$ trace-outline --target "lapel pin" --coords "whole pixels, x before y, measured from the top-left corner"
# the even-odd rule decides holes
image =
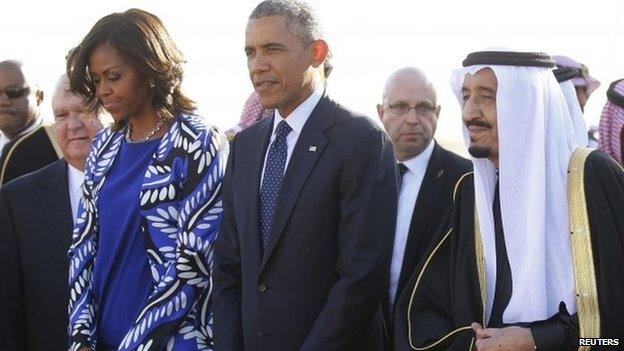
[[[443,175],[444,174],[444,170],[442,168],[437,174],[437,178],[440,179]]]
[[[316,152],[317,150],[317,146],[309,146],[309,149],[307,149],[311,152]]]

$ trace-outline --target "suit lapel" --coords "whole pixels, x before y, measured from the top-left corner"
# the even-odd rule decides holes
[[[72,233],[73,222],[72,219],[71,205],[68,186],[67,164],[64,160],[60,160],[56,164],[48,179],[45,179],[41,184],[48,196],[42,196],[40,200],[42,204],[48,225],[48,230],[54,244],[57,254],[53,255],[62,259],[61,263],[65,265],[67,262],[67,253]]]
[[[237,163],[246,165],[243,169],[247,171],[242,178],[251,180],[243,182],[244,186],[243,193],[246,199],[243,203],[250,204],[241,208],[248,213],[242,214],[241,218],[250,219],[251,237],[247,238],[251,244],[255,262],[261,263],[260,231],[259,216],[260,212],[259,201],[260,181],[266,152],[272,131],[274,117],[270,117],[257,122],[261,127],[257,129],[255,137],[249,138],[258,145],[251,145],[244,150],[252,150],[245,153],[246,158],[241,162],[237,161]]]
[[[261,270],[263,269],[282,235],[295,203],[316,162],[323,152],[328,141],[323,132],[333,124],[333,116],[336,105],[325,95],[318,103],[305,124],[298,139],[287,167],[277,202],[271,231],[268,239],[267,248],[262,260]]]
[[[441,151],[440,146],[436,143],[431,157],[427,166],[423,181],[420,188],[412,216],[405,252],[408,253],[415,252],[416,248],[421,245],[429,245],[421,242],[423,234],[422,231],[426,229],[431,212],[435,205],[440,194],[440,191],[446,177],[445,163]],[[402,266],[399,282],[399,289],[401,289],[411,274],[409,267],[413,267],[419,262],[412,262],[416,259],[405,254]],[[397,298],[401,291],[397,290]]]

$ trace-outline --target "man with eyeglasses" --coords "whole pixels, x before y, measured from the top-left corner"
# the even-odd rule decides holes
[[[471,170],[471,162],[443,148],[433,139],[441,107],[436,104],[436,92],[434,87],[421,70],[409,67],[397,70],[388,78],[383,95],[383,103],[377,106],[379,117],[392,141],[401,179],[393,254],[390,273],[390,284],[388,294],[388,316],[392,317],[394,304],[437,230],[452,202],[453,187],[461,176]],[[392,329],[392,318],[388,318],[389,329]]]
[[[59,159],[62,154],[55,140],[53,127],[49,126],[44,126],[40,117],[39,107],[43,100],[43,92],[32,83],[22,62],[12,60],[0,61],[0,186],[15,178],[39,169]]]
[[[81,193],[81,187],[84,177],[83,172],[92,139],[103,126],[98,117],[84,114],[84,100],[70,91],[67,76],[63,75],[59,80],[52,99],[52,106],[55,117],[54,127],[63,154],[63,158],[33,173],[17,178],[0,188],[0,302],[0,348],[7,351],[18,350],[67,350],[67,305],[69,298],[66,286],[69,271],[67,253]]]

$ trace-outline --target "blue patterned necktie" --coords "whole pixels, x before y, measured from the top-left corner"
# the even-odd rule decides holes
[[[292,129],[283,119],[278,125],[275,131],[275,139],[269,147],[260,194],[260,216],[261,242],[262,250],[264,253],[273,221],[275,207],[282,182],[287,158],[287,147],[286,138]]]

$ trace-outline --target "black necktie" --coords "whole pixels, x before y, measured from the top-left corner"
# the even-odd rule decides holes
[[[493,209],[495,236],[496,258],[496,279],[495,292],[492,309],[488,325],[488,327],[501,327],[503,323],[503,313],[509,303],[512,293],[512,281],[511,272],[506,249],[500,206],[499,184],[497,180],[494,198]]]
[[[398,181],[399,187],[400,188],[402,184],[402,180],[403,176],[408,169],[403,163],[398,163],[397,165],[398,169],[398,173],[399,177]]]

